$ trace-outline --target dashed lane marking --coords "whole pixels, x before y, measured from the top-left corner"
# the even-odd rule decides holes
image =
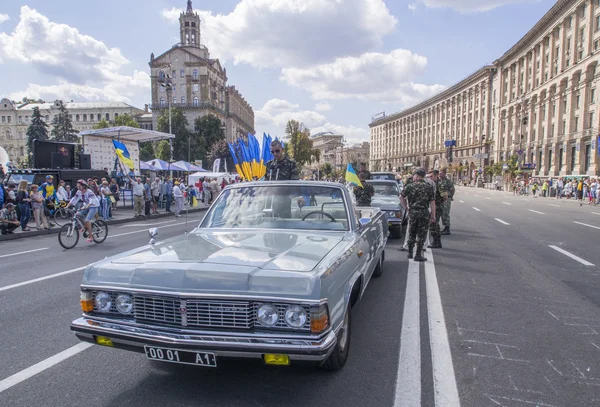
[[[600,213],[592,212],[591,213],[595,215],[600,215]]]
[[[24,251],[16,253],[7,254],[3,255],[0,255],[0,258],[10,257],[13,256],[30,253],[40,251],[50,249],[47,247],[43,248],[41,248]]]
[[[538,211],[530,209],[528,210],[531,212],[532,212],[544,215],[545,213]]]
[[[491,200],[491,198],[489,197],[487,197],[484,199]]]
[[[512,206],[512,203],[505,202],[501,202],[506,205]]]
[[[497,221],[502,224],[506,225],[510,225],[510,223],[509,223],[497,218],[493,218]]]
[[[547,205],[555,207],[560,207],[560,205],[550,204]]]
[[[553,245],[549,245],[549,247],[557,251],[562,254],[563,254],[572,259],[577,261],[582,264],[586,266],[593,266],[595,265],[563,249]]]
[[[481,212],[481,210],[475,207],[472,207],[473,209],[479,212]]]
[[[465,203],[466,202],[462,200],[458,201],[461,203]]]
[[[0,393],[32,377],[81,352],[95,345],[82,342],[57,354],[50,357],[13,375],[0,381]]]
[[[584,223],[576,221],[574,221],[572,222],[578,224],[588,227],[598,229],[600,229],[600,227],[591,225]]]

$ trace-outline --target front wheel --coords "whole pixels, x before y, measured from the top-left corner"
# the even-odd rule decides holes
[[[53,217],[54,222],[58,225],[61,226],[65,224],[65,221],[72,218],[74,214],[70,209],[64,208],[60,208],[54,212]]]
[[[343,368],[348,358],[351,340],[351,328],[350,307],[348,306],[341,329],[338,332],[336,345],[332,353],[322,366],[324,370],[336,371]]]
[[[105,221],[101,220],[98,220],[92,223],[92,237],[95,243],[102,243],[107,237],[108,231],[108,227]]]
[[[71,249],[77,245],[79,238],[79,231],[75,228],[73,222],[62,226],[59,232],[58,239],[61,246],[66,249]]]

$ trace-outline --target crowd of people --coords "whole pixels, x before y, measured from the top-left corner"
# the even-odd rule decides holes
[[[576,178],[563,177],[556,179],[543,179],[537,178],[521,179],[513,180],[511,186],[514,195],[527,195],[531,194],[534,198],[541,197],[553,197],[557,199],[564,199],[562,198],[577,200],[581,206],[586,202],[590,205],[598,205],[600,202],[600,184],[598,179],[590,177],[588,178]]]

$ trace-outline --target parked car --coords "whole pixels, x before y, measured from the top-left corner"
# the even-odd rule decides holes
[[[215,201],[198,227],[187,234],[157,243],[157,229],[151,229],[152,239],[149,245],[92,264],[85,270],[81,287],[82,316],[71,323],[71,329],[80,340],[101,345],[144,353],[149,360],[216,367],[222,358],[243,358],[258,359],[269,365],[287,365],[299,361],[311,362],[330,370],[342,369],[348,358],[351,341],[351,309],[361,298],[371,279],[382,275],[388,231],[387,216],[378,208],[355,208],[347,189],[341,184],[307,181],[239,183],[228,186]]]
[[[396,174],[392,172],[373,172],[372,174],[371,172],[372,180],[396,180]]]
[[[390,233],[390,237],[397,239],[401,238],[404,218],[404,211],[400,203],[400,189],[397,182],[392,180],[370,180],[369,182],[374,188],[375,192],[370,205],[381,208],[388,216],[388,225]]]

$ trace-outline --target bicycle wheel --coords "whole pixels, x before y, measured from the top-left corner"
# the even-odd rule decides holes
[[[108,227],[105,221],[101,220],[98,220],[92,223],[92,237],[95,243],[102,243],[107,237],[108,231]]]
[[[73,213],[70,209],[62,208],[60,208],[54,213],[53,217],[54,221],[58,226],[62,226],[68,220],[72,219],[74,214]]]
[[[61,246],[66,249],[70,249],[76,246],[78,242],[79,238],[79,231],[74,227],[73,223],[69,223],[62,226],[59,232],[58,239]]]

